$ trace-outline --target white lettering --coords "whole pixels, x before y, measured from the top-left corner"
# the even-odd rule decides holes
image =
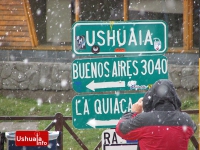
[[[72,74],[73,79],[74,79],[82,78],[80,79],[88,78],[86,79],[91,78],[108,77],[109,77],[109,62],[87,62],[85,63],[73,63],[72,67],[73,71],[72,73],[73,75]]]
[[[96,101],[95,99],[94,105],[94,109],[96,114],[102,114],[101,103],[101,102],[98,98]]]
[[[101,77],[105,74],[103,74],[103,68],[104,70],[103,65],[104,64],[100,63],[98,65],[98,76]]]
[[[102,31],[98,31],[97,33],[97,37],[101,39],[102,41],[102,43],[98,42],[96,43],[100,46],[106,45],[105,44],[105,39],[99,34],[106,34]]]
[[[87,99],[85,99],[84,106],[84,114],[83,112],[84,115],[87,114],[89,115],[90,114],[89,110],[88,103]]]
[[[133,72],[133,75],[138,75],[138,67],[137,69],[136,64],[138,63],[135,59],[132,63],[133,67],[135,70],[135,72]]]
[[[95,46],[93,45],[97,44],[100,46],[117,46],[121,47],[125,45],[126,44],[128,44],[128,46],[132,45],[139,46],[144,45],[144,46],[148,44],[153,45],[152,34],[150,30],[144,31],[140,30],[136,31],[133,27],[131,28],[129,33],[128,30],[123,30],[119,29],[117,30],[113,30],[101,31],[103,30],[95,31],[86,31],[86,44],[90,47]]]
[[[142,32],[143,31],[139,30],[139,44],[142,45]]]
[[[85,73],[85,78],[90,78],[92,77],[87,74],[90,72],[89,65],[90,67],[90,63],[89,62],[85,64],[85,71],[86,75]]]
[[[96,99],[94,102],[94,110],[95,114],[101,115],[104,114],[119,114],[124,113],[131,110],[132,104],[131,106],[132,102],[131,98],[127,99],[127,100],[123,98],[122,99],[116,98],[112,99],[114,98],[103,98],[101,99]]]
[[[130,36],[128,45],[132,45],[131,44],[133,41],[134,45],[137,45],[136,36],[135,38],[134,28],[132,28],[130,29],[131,35]]]
[[[109,77],[109,72],[110,72],[108,68],[109,64],[109,62],[105,62],[104,65],[104,67],[107,72],[107,75],[105,72],[105,77]]]
[[[126,62],[122,61],[119,61],[119,65],[118,66],[120,67],[119,72],[119,76],[126,76],[126,68],[125,70],[126,66]]]
[[[107,97],[106,101],[103,97],[102,102],[102,106],[103,108],[102,109],[104,113],[104,114],[108,114],[109,112],[109,99]]]
[[[83,115],[79,112],[78,111],[78,105],[80,102],[80,100],[76,100],[75,105],[76,103],[75,107],[76,105],[76,115]]]
[[[114,110],[114,114],[119,113],[120,113],[119,107],[119,103],[117,98],[115,98]]]
[[[146,60],[142,60],[141,63],[145,64],[142,66],[144,70],[142,71],[141,72],[142,75],[146,75],[147,71],[147,61]]]
[[[129,71],[130,70],[130,66],[131,60],[129,60],[126,62],[127,70],[126,68],[127,76],[132,76]]]
[[[97,69],[97,63],[95,62],[93,63],[91,63],[91,77],[93,78],[97,78],[97,72],[96,67]]]
[[[113,77],[117,77],[117,66],[115,60],[113,63],[112,76]]]
[[[89,38],[90,40],[89,35],[89,31],[86,31],[86,41],[87,45],[92,47],[95,43],[95,31],[92,31],[92,37],[91,40],[92,38],[92,43],[89,42]]]
[[[120,41],[120,30],[118,30],[117,33],[117,41],[119,45],[120,48],[121,46],[125,45],[126,41],[126,30],[123,30],[123,37],[122,35],[123,42]]]
[[[110,40],[113,40],[113,45],[111,46],[115,46],[115,30],[112,30],[112,37],[111,35],[111,31],[109,29],[107,32],[107,42],[109,47],[110,45]]]
[[[72,65],[72,71],[73,69],[72,75],[73,73],[73,79],[77,79],[79,77],[78,72],[78,65],[74,63]]]
[[[148,30],[146,34],[146,39],[145,37],[144,45],[148,44],[146,43],[149,42],[150,42],[150,45],[153,45],[153,41],[152,40],[150,31]]]
[[[133,99],[129,98],[128,108],[128,112],[131,112],[132,111],[132,107],[133,103],[132,105],[132,100]]]
[[[123,98],[120,102],[120,109],[122,113],[126,113],[126,109],[125,111],[123,108],[124,105],[121,103],[126,102],[125,98],[124,100]]]

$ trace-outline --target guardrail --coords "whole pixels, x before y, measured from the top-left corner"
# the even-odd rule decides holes
[[[44,116],[46,117],[38,116],[31,117],[29,116],[22,117],[8,116],[0,116],[0,120],[7,121],[12,121],[16,120],[21,121],[28,121],[45,120],[51,120],[51,122],[44,130],[50,131],[53,127],[55,127],[55,131],[59,131],[60,134],[59,135],[57,139],[57,150],[63,150],[63,127],[69,132],[76,141],[82,148],[84,150],[89,150],[72,129],[67,123],[66,121],[71,121],[73,117],[69,116],[64,116],[60,113],[56,113],[55,116]],[[0,146],[0,150],[4,150],[5,134],[6,133],[1,133]],[[198,150],[199,145],[197,139],[193,135],[190,139],[194,147]],[[199,110],[182,110],[182,112],[186,112],[189,114],[198,114],[199,112]],[[99,150],[101,147],[101,142],[103,141],[100,141],[94,149],[95,150]]]

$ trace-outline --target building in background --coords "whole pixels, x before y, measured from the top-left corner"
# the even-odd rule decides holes
[[[169,48],[166,55],[168,56],[170,62],[176,62],[181,63],[194,61],[194,65],[198,62],[199,42],[200,33],[199,28],[200,5],[198,0],[170,0],[166,1],[162,0],[85,0],[17,0],[19,1],[11,0],[1,0],[0,9],[0,16],[1,20],[0,25],[0,61],[22,61],[25,59],[31,62],[37,61],[44,62],[71,62],[75,57],[71,51],[71,27],[74,22],[79,21],[118,21],[141,20],[163,20],[168,24],[169,30]]]

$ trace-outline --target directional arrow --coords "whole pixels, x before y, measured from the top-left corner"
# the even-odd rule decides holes
[[[168,74],[167,59],[164,55],[147,56],[142,56],[126,57],[94,58],[82,59],[74,60],[72,64],[72,86],[74,90],[78,93],[89,92],[100,92],[115,91],[146,90],[146,86],[155,83],[159,79],[168,79]],[[128,85],[129,82],[134,82],[137,86],[142,88],[133,88]],[[155,68],[151,71],[144,72],[143,70],[148,70],[149,68]],[[161,66],[159,69],[155,69],[156,65]],[[147,65],[142,64],[145,62]],[[86,65],[87,63],[87,67],[83,67]],[[98,67],[101,67],[100,71]]]
[[[95,91],[95,89],[110,88],[125,87],[125,81],[121,81],[109,82],[103,82],[95,83],[94,80],[93,81],[89,83],[86,87],[91,90],[94,91]]]
[[[87,123],[87,125],[92,126],[90,127],[95,128],[101,126],[113,126],[117,125],[117,124],[119,120],[95,120],[95,117],[94,119],[90,119]]]

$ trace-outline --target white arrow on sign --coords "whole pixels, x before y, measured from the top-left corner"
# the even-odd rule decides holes
[[[94,89],[108,88],[124,87],[125,87],[125,81],[121,81],[111,82],[103,82],[95,83],[94,80],[93,81],[89,83],[86,87],[91,90],[94,91],[96,90]]]
[[[90,119],[87,123],[87,125],[92,126],[90,127],[96,128],[98,126],[110,126],[117,125],[117,124],[119,120],[95,120],[95,117],[94,119]]]

